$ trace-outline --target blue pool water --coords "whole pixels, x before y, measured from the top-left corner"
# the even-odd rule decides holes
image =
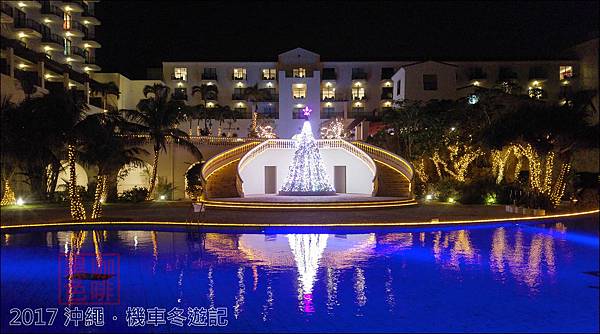
[[[281,229],[261,232],[182,230],[174,231],[120,230],[56,231],[3,234],[1,245],[1,332],[148,332],[203,332],[332,331],[355,332],[442,331],[599,332],[599,244],[598,221],[589,219],[536,224],[513,224],[447,228],[327,231]],[[128,327],[127,307],[140,307],[145,310],[157,307],[168,312],[176,308],[227,310],[225,327],[191,327],[186,319],[181,327],[166,320],[164,324]],[[103,305],[104,325],[100,327],[65,325],[64,307],[86,309],[90,296],[77,299],[76,282],[89,288],[96,281],[113,288],[110,298],[120,297],[117,305]],[[59,308],[53,326],[25,326],[25,308]],[[86,275],[69,277],[70,273],[86,274],[96,266],[116,275],[95,280]],[[10,326],[12,308],[22,310],[21,326]],[[75,265],[78,258],[86,259],[88,267]]]

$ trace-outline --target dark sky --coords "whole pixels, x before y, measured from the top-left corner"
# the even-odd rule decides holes
[[[466,2],[374,2],[307,2],[293,1],[271,2],[249,2],[125,1],[106,0],[97,3],[96,15],[102,22],[95,35],[102,46],[96,57],[104,72],[119,72],[133,79],[144,79],[146,67],[160,67],[162,61],[177,60],[254,60],[275,61],[278,53],[297,47],[303,47],[320,54],[323,60],[372,60],[421,58],[440,59],[484,59],[557,57],[560,51],[591,36],[598,36],[598,1],[518,2],[491,2],[486,1]]]

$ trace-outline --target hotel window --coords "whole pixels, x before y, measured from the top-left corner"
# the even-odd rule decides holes
[[[438,82],[437,75],[433,74],[426,74],[424,75],[423,76],[423,89],[426,90],[437,90],[438,88]]]
[[[381,99],[393,99],[393,87],[382,87],[382,92]]]
[[[263,69],[262,72],[262,79],[265,80],[275,80],[276,78],[276,69],[272,68],[270,69]]]
[[[178,67],[174,68],[174,74],[173,79],[186,81],[187,79],[187,68],[183,67]]]
[[[364,87],[353,87],[352,90],[352,99],[355,100],[361,100],[365,98],[365,91]]]
[[[306,85],[304,84],[294,84],[292,87],[293,98],[298,99],[304,99],[306,96]]]
[[[327,87],[327,86],[322,88],[322,100],[334,99],[335,97],[335,87]]]
[[[64,55],[71,55],[71,40],[67,39],[69,38],[64,38]]]
[[[236,80],[245,80],[246,78],[246,69],[244,68],[234,68],[233,73],[233,79]]]
[[[352,68],[352,79],[354,80],[367,79],[367,75],[365,71],[361,68]]]
[[[560,66],[559,69],[559,79],[562,80],[573,77],[573,67],[571,66]]]
[[[394,73],[394,68],[392,67],[385,67],[381,69],[381,80],[387,80],[391,79]]]
[[[70,30],[72,25],[72,20],[71,15],[65,12],[63,17],[64,17],[63,29],[68,30]]]
[[[335,68],[323,68],[322,73],[322,80],[336,80],[336,77]]]
[[[217,78],[216,68],[204,68],[203,70],[202,79],[207,80],[216,80]]]
[[[304,68],[297,68],[293,69],[293,77],[299,78],[303,78],[306,77],[306,69]]]

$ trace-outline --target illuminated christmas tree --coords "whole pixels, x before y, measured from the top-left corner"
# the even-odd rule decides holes
[[[299,135],[294,136],[296,150],[284,184],[282,188],[279,192],[280,195],[332,195],[336,193],[329,181],[320,153],[317,143],[313,136],[311,126],[308,118],[312,110],[306,106],[303,110],[305,119],[302,130]]]

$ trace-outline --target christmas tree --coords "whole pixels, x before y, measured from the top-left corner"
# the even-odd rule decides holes
[[[303,109],[305,119],[302,130],[299,135],[294,136],[296,150],[284,184],[282,188],[279,192],[280,195],[332,195],[336,192],[329,182],[328,178],[320,153],[318,146],[313,136],[311,126],[308,117],[312,110],[307,107]]]

